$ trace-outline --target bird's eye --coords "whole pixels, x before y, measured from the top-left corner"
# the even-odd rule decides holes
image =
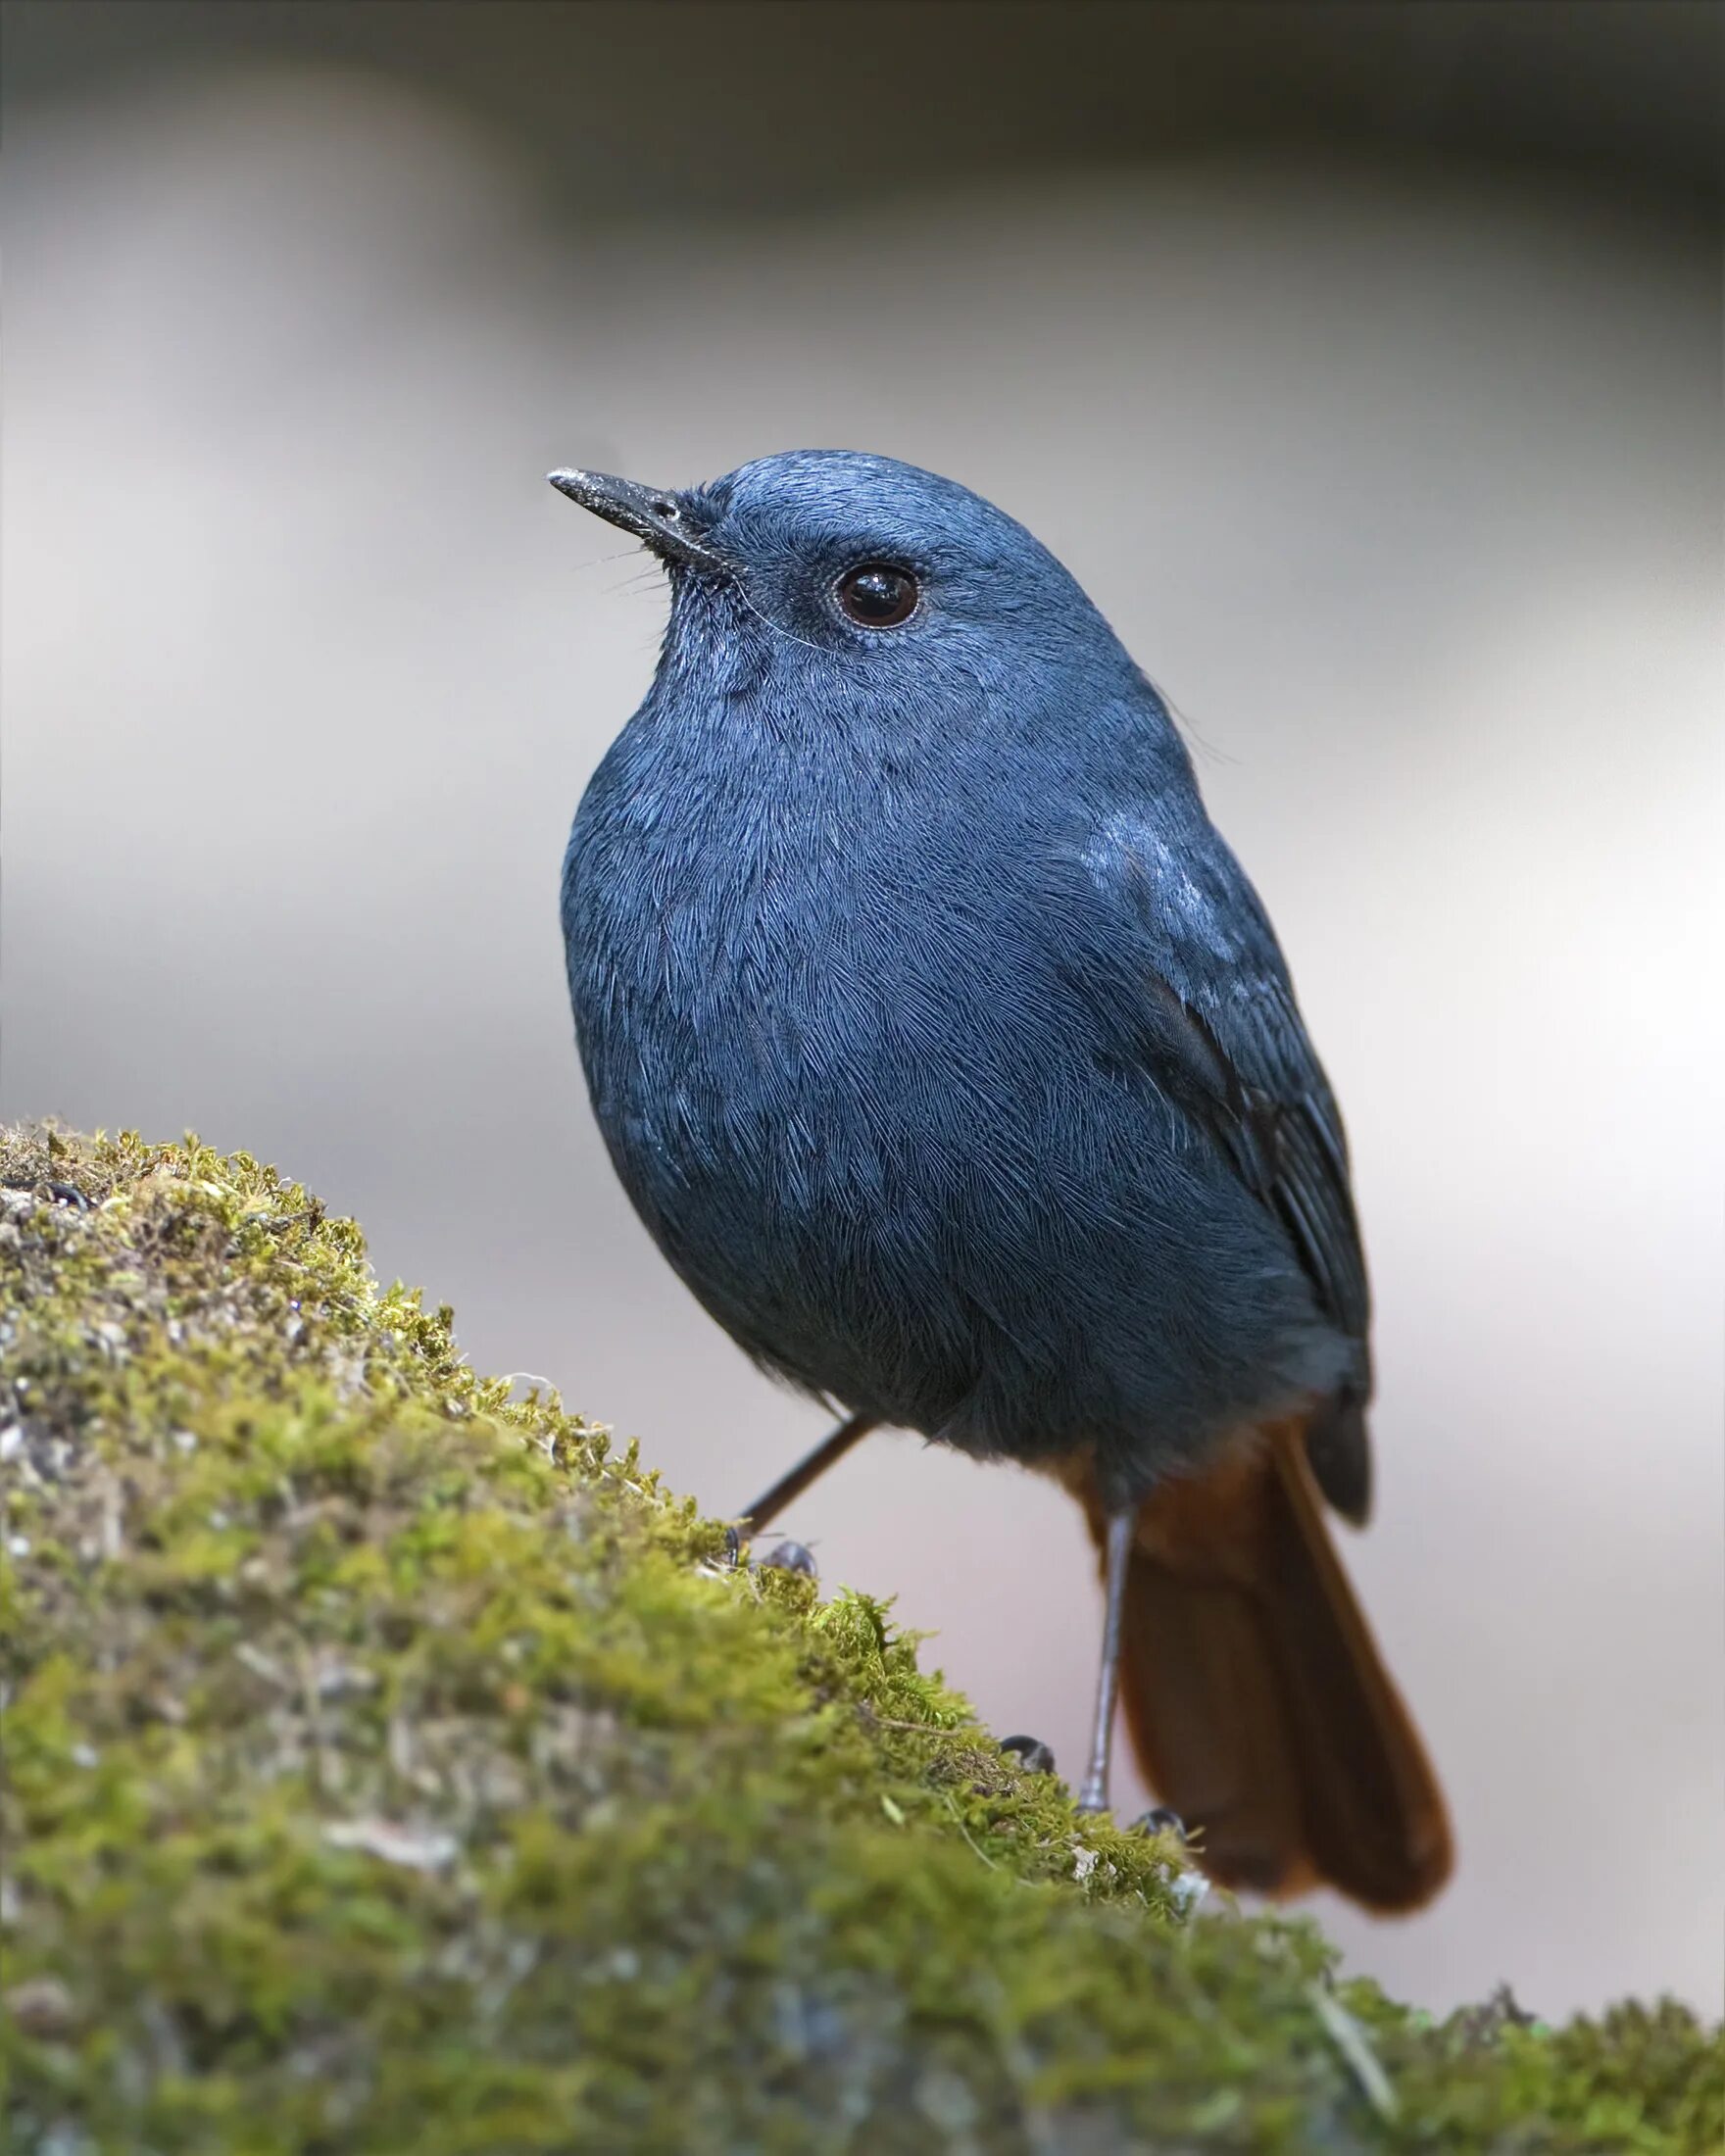
[[[865,563],[848,571],[835,587],[838,604],[847,616],[860,625],[873,629],[890,628],[904,623],[915,610],[920,592],[916,579],[906,570],[878,563]]]

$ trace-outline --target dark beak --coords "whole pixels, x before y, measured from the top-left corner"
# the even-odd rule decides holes
[[[550,483],[568,498],[614,525],[636,536],[665,561],[722,568],[725,564],[691,526],[688,508],[673,491],[649,487],[616,476],[576,469],[561,469],[548,474]]]

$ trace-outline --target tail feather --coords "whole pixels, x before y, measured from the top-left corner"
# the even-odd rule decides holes
[[[1199,1860],[1211,1876],[1232,1886],[1284,1896],[1325,1883],[1376,1911],[1407,1910],[1427,1901],[1450,1874],[1453,1850],[1443,1797],[1411,1720],[1384,1667],[1331,1543],[1299,1423],[1278,1424],[1203,1476],[1168,1483],[1143,1503],[1126,1589],[1121,1682],[1128,1727],[1146,1778],[1197,1835]],[[1092,1491],[1085,1503],[1099,1540],[1106,1522]]]

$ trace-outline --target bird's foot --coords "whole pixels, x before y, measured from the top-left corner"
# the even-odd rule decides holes
[[[785,1570],[813,1580],[818,1580],[817,1564],[812,1552],[806,1545],[794,1541],[787,1540],[779,1543],[759,1562],[764,1568]]]
[[[1169,1807],[1159,1806],[1147,1811],[1133,1821],[1128,1831],[1148,1835],[1171,1833],[1184,1842],[1186,1838],[1185,1827],[1180,1815]]]
[[[800,1543],[789,1540],[780,1541],[763,1557],[756,1561],[750,1554],[750,1544],[745,1534],[732,1525],[725,1528],[725,1553],[731,1568],[736,1569],[755,1564],[761,1568],[785,1570],[814,1580],[818,1580],[818,1566],[811,1550]]]
[[[76,1186],[56,1179],[9,1178],[4,1179],[4,1187],[17,1190],[44,1190],[52,1201],[70,1205],[76,1211],[83,1212],[95,1209],[93,1201]]]

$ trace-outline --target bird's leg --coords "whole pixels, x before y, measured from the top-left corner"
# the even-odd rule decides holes
[[[850,1416],[739,1515],[738,1539],[749,1540],[768,1524],[876,1425],[876,1418],[863,1412]]]
[[[1111,1739],[1117,1695],[1125,1588],[1136,1527],[1136,1512],[1129,1510],[1109,1515],[1106,1544],[1106,1616],[1089,1768],[1077,1802],[1080,1812],[1108,1811]]]

